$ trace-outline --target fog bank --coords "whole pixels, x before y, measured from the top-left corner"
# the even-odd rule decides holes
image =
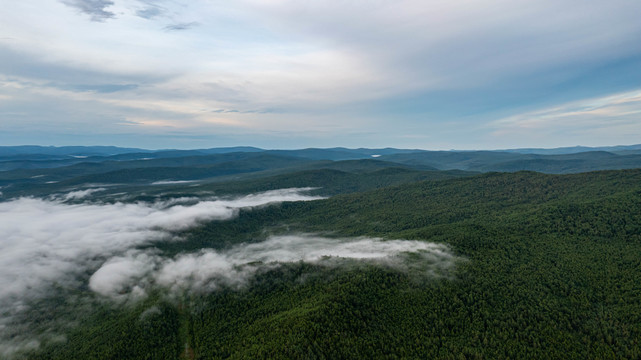
[[[180,255],[174,258],[164,258],[156,254],[137,251],[113,258],[106,262],[90,279],[90,288],[97,293],[114,298],[121,298],[127,295],[139,296],[144,294],[144,288],[152,284],[175,290],[211,291],[222,285],[231,286],[244,285],[256,272],[287,263],[306,262],[334,266],[341,265],[341,259],[356,259],[383,266],[402,268],[406,265],[406,259],[400,255],[407,253],[417,253],[421,255],[422,270],[426,275],[435,277],[446,276],[454,264],[455,257],[446,245],[420,241],[398,240],[384,240],[377,238],[329,238],[306,234],[299,235],[273,236],[262,242],[241,244],[225,250],[204,249],[195,253]]]
[[[143,244],[161,239],[171,240],[171,232],[191,227],[202,221],[230,219],[235,216],[240,208],[249,208],[277,202],[314,200],[320,197],[305,195],[306,189],[283,189],[227,199],[213,199],[189,205],[174,205],[167,203],[64,204],[62,199],[75,198],[78,192],[73,192],[59,200],[47,200],[31,198],[22,198],[0,204],[0,304],[6,306],[8,301],[18,301],[25,296],[36,296],[41,289],[51,284],[63,284],[73,278],[72,274],[100,265],[104,260]]]

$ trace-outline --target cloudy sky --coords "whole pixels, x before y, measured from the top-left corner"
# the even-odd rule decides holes
[[[327,147],[394,147],[436,149],[472,149],[630,144],[641,143],[641,1],[621,0],[590,2],[575,0],[391,0],[308,0],[223,0],[29,0],[4,2],[0,18],[0,144],[85,145],[112,145],[154,148],[196,148],[242,145],[276,148]]]

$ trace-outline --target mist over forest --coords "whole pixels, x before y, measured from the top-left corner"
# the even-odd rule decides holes
[[[641,1],[509,0],[447,1],[144,0],[4,0],[0,14],[0,360],[135,359],[641,359],[641,20]]]
[[[312,358],[371,357],[446,358],[461,356],[472,358],[556,357],[585,358],[633,358],[640,355],[641,304],[635,290],[641,277],[638,254],[641,249],[641,173],[634,165],[641,157],[635,146],[626,148],[537,150],[481,152],[437,152],[391,149],[228,150],[161,151],[90,148],[3,148],[0,164],[13,163],[0,173],[0,355],[8,359],[128,358],[137,359],[259,357]],[[550,171],[531,172],[534,164]],[[514,169],[497,173],[508,164]]]
[[[0,203],[0,236],[4,239],[0,247],[3,256],[0,260],[0,302],[4,308],[0,322],[0,347],[4,356],[10,357],[24,349],[39,348],[41,342],[53,337],[64,338],[64,333],[50,329],[46,336],[39,335],[39,326],[24,320],[27,313],[42,310],[42,302],[57,293],[69,296],[79,288],[87,289],[89,293],[73,295],[80,301],[112,301],[115,307],[143,301],[149,292],[163,291],[168,299],[180,296],[212,292],[222,287],[242,290],[255,273],[264,272],[285,263],[309,262],[327,267],[354,266],[354,260],[364,261],[368,264],[401,270],[406,267],[405,254],[414,253],[426,261],[425,270],[433,277],[450,276],[456,258],[446,245],[406,240],[384,240],[379,238],[330,238],[309,234],[272,235],[261,241],[250,237],[231,247],[207,248],[175,255],[167,254],[153,245],[162,242],[185,242],[184,231],[212,221],[227,221],[239,215],[239,211],[276,205],[283,202],[319,200],[324,197],[308,195],[312,188],[280,189],[234,197],[179,197],[164,201],[123,203],[81,202],[105,188],[91,188],[51,196],[46,199],[27,197]],[[12,330],[19,322],[21,334]]]

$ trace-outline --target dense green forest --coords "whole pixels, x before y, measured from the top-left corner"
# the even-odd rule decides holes
[[[548,175],[530,172],[494,173],[458,178],[423,181],[336,196],[320,201],[285,203],[241,212],[237,218],[229,221],[212,221],[180,233],[186,240],[180,243],[163,242],[147,245],[170,254],[205,248],[223,249],[246,241],[260,241],[275,233],[321,233],[331,236],[374,236],[389,239],[410,239],[448,244],[458,257],[452,277],[433,277],[421,273],[421,266],[383,267],[366,262],[346,261],[335,267],[316,263],[289,263],[257,273],[245,287],[224,286],[212,291],[169,293],[161,288],[142,301],[122,305],[94,297],[81,310],[75,303],[53,298],[44,301],[41,308],[56,307],[47,317],[74,318],[63,340],[46,342],[38,351],[24,351],[20,356],[31,359],[303,358],[316,359],[353,358],[441,358],[446,359],[517,358],[641,358],[641,182],[641,169],[562,175]],[[89,290],[80,288],[74,296],[88,296]],[[418,264],[421,259],[406,258],[410,264]]]
[[[135,194],[150,191],[149,186],[158,182],[177,181],[192,181],[199,184],[222,183],[236,189],[235,182],[315,170],[335,170],[351,173],[362,173],[391,168],[432,172],[426,177],[413,180],[435,179],[436,170],[452,171],[461,173],[534,171],[559,174],[635,168],[641,167],[641,151],[638,145],[619,147],[589,148],[530,149],[498,151],[432,151],[388,148],[382,149],[348,149],[344,148],[283,150],[266,150],[248,147],[218,148],[194,150],[161,150],[127,149],[111,147],[0,147],[0,201],[21,196],[47,196],[59,192],[67,192],[75,189],[107,184],[110,188],[105,194],[124,192]],[[359,192],[370,188],[366,186],[359,186]],[[386,183],[390,185],[405,183],[398,181]]]

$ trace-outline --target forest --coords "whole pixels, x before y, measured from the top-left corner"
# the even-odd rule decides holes
[[[333,185],[335,195],[322,200],[283,203],[242,210],[231,221],[209,221],[174,233],[185,240],[180,242],[159,241],[139,247],[176,255],[206,249],[226,249],[248,242],[259,243],[276,234],[321,234],[328,237],[369,237],[414,240],[448,245],[456,256],[453,269],[440,277],[429,273],[419,252],[402,255],[403,266],[384,266],[371,262],[346,259],[333,264],[327,261],[282,263],[256,272],[243,287],[223,284],[212,290],[171,290],[157,286],[144,299],[124,304],[103,299],[83,286],[41,299],[23,316],[34,322],[35,333],[46,334],[52,325],[65,330],[64,337],[46,340],[36,349],[23,349],[13,357],[29,359],[143,359],[280,358],[332,359],[339,358],[430,358],[455,359],[526,358],[580,358],[605,359],[641,357],[641,257],[641,169],[553,175],[530,172],[488,173],[380,185],[370,181],[367,188],[340,187],[351,182],[325,178],[324,183]],[[246,181],[245,188],[293,186],[294,175]],[[310,172],[298,174],[309,179]]]

